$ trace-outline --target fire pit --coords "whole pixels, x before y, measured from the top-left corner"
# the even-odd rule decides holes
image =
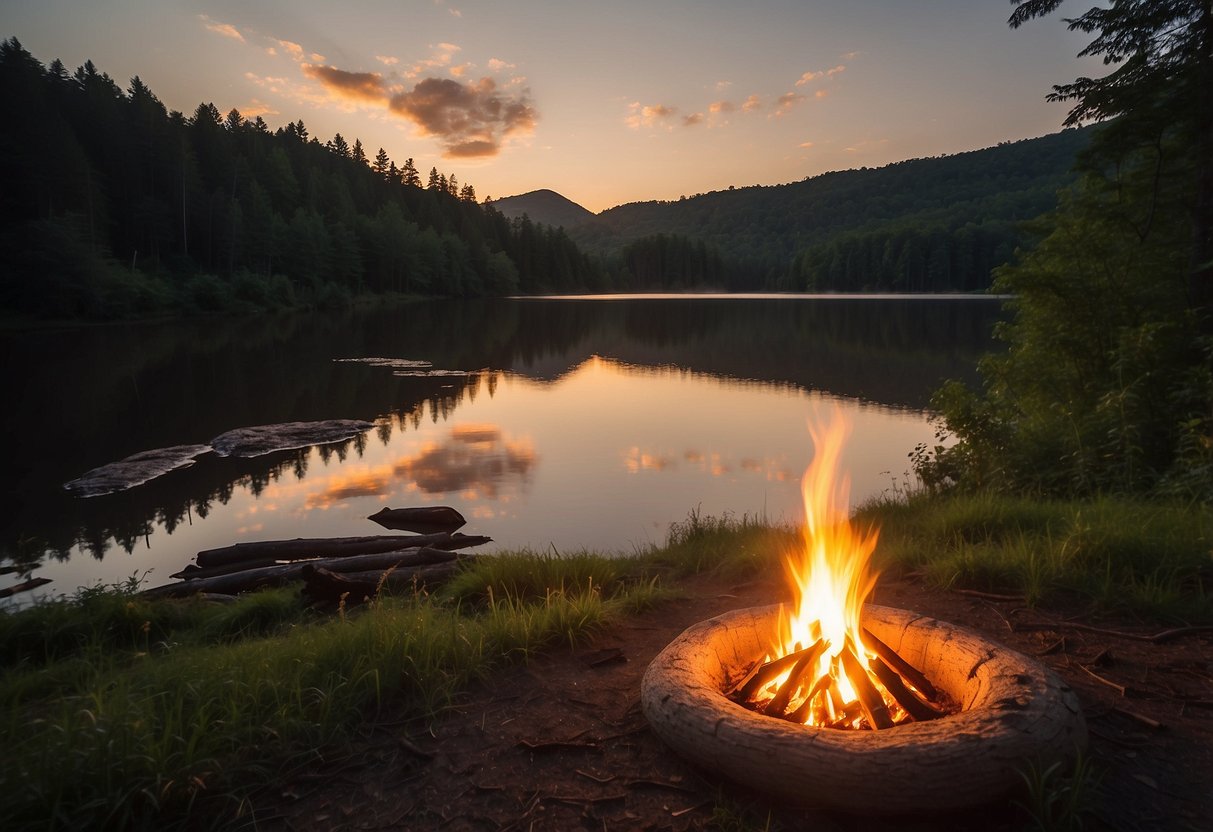
[[[788,800],[870,814],[952,810],[979,805],[1006,795],[1019,782],[1015,770],[1028,762],[1048,763],[1069,758],[1086,745],[1086,729],[1076,696],[1055,674],[1033,661],[963,629],[908,612],[872,605],[864,607],[864,625],[962,707],[960,712],[931,721],[913,722],[882,730],[849,730],[800,725],[749,710],[727,699],[725,693],[768,648],[778,629],[779,605],[735,611],[692,626],[662,652],[649,667],[642,682],[642,707],[655,732],[683,757],[752,788]]]
[[[877,531],[857,529],[848,519],[845,479],[836,474],[848,428],[837,419],[823,435],[810,428],[817,451],[803,482],[806,516],[804,547],[785,559],[795,603],[739,610],[691,627],[661,653],[648,668],[642,684],[642,704],[648,721],[667,744],[689,759],[750,786],[784,798],[869,814],[949,810],[979,805],[1005,795],[1019,781],[1015,770],[1033,761],[1045,765],[1074,756],[1086,743],[1085,725],[1075,694],[1043,666],[963,629],[911,613],[864,603],[877,579],[867,566],[876,544]]]

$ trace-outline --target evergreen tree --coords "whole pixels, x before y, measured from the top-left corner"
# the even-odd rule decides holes
[[[337,133],[326,145],[328,149],[337,155],[343,158],[350,158],[350,148],[347,142],[341,134]]]
[[[357,163],[364,165],[369,165],[368,159],[361,143],[360,139],[356,138],[352,149],[350,153],[350,158]]]
[[[407,186],[417,188],[421,188],[421,181],[420,176],[413,159],[409,156],[405,161],[401,171],[401,183]]]
[[[373,171],[386,181],[395,181],[399,178],[395,173],[395,168],[394,163],[390,162],[389,158],[385,150],[381,146],[377,153],[374,162],[371,167]]]

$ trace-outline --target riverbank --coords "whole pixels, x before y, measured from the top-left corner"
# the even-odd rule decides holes
[[[780,553],[797,539],[789,530],[694,515],[673,528],[666,543],[631,557],[506,555],[483,558],[440,591],[418,591],[327,614],[304,610],[293,590],[262,593],[227,604],[144,601],[128,587],[85,592],[75,600],[0,616],[5,745],[0,800],[13,828],[180,828],[255,822],[258,828],[427,828],[446,819],[459,828],[488,820],[554,827],[579,818],[661,828],[762,828],[764,812],[795,826],[801,816],[692,771],[657,744],[633,704],[642,667],[684,626],[723,610],[781,599]],[[1081,693],[1094,729],[1093,760],[1112,774],[1110,780],[1053,778],[1021,798],[1045,801],[1083,789],[1090,799],[1070,813],[1100,818],[1132,791],[1144,813],[1158,808],[1181,820],[1205,794],[1186,780],[1209,768],[1212,637],[1200,629],[1161,644],[1123,636],[1212,621],[1208,595],[1210,510],[1115,502],[1069,504],[915,497],[868,506],[859,517],[884,526],[878,557],[884,574],[874,599],[973,627],[1049,663]],[[964,829],[965,818],[948,818],[945,825]],[[850,828],[844,818],[825,828]]]

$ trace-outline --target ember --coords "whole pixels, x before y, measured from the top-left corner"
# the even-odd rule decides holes
[[[868,565],[878,537],[875,529],[857,530],[848,517],[848,478],[839,475],[839,458],[850,427],[837,415],[824,433],[810,427],[816,455],[805,475],[802,488],[806,513],[803,550],[788,558],[785,564],[794,590],[793,615],[781,615],[778,641],[727,694],[733,701],[769,716],[820,727],[883,729],[907,722],[935,719],[951,710],[928,679],[861,625],[862,608],[877,578]]]

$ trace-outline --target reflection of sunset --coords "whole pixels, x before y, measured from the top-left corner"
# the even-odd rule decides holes
[[[706,453],[693,449],[688,449],[681,453],[681,459],[694,469],[717,478],[729,475],[738,470],[743,473],[760,476],[768,481],[777,482],[786,482],[798,476],[779,460],[772,458],[745,457],[736,462],[717,452]],[[678,469],[677,454],[643,450],[637,446],[631,446],[623,455],[623,467],[630,475],[646,471],[673,471]]]
[[[322,491],[309,493],[305,500],[305,509],[326,509],[350,499],[361,497],[377,497],[384,500],[394,495],[422,493],[428,495],[457,494],[465,500],[485,499],[508,502],[510,494],[502,492],[502,485],[511,481],[515,484],[528,482],[537,457],[529,439],[514,440],[506,437],[498,426],[489,424],[464,424],[452,427],[446,439],[424,443],[417,452],[375,467],[367,467],[326,478]]]

